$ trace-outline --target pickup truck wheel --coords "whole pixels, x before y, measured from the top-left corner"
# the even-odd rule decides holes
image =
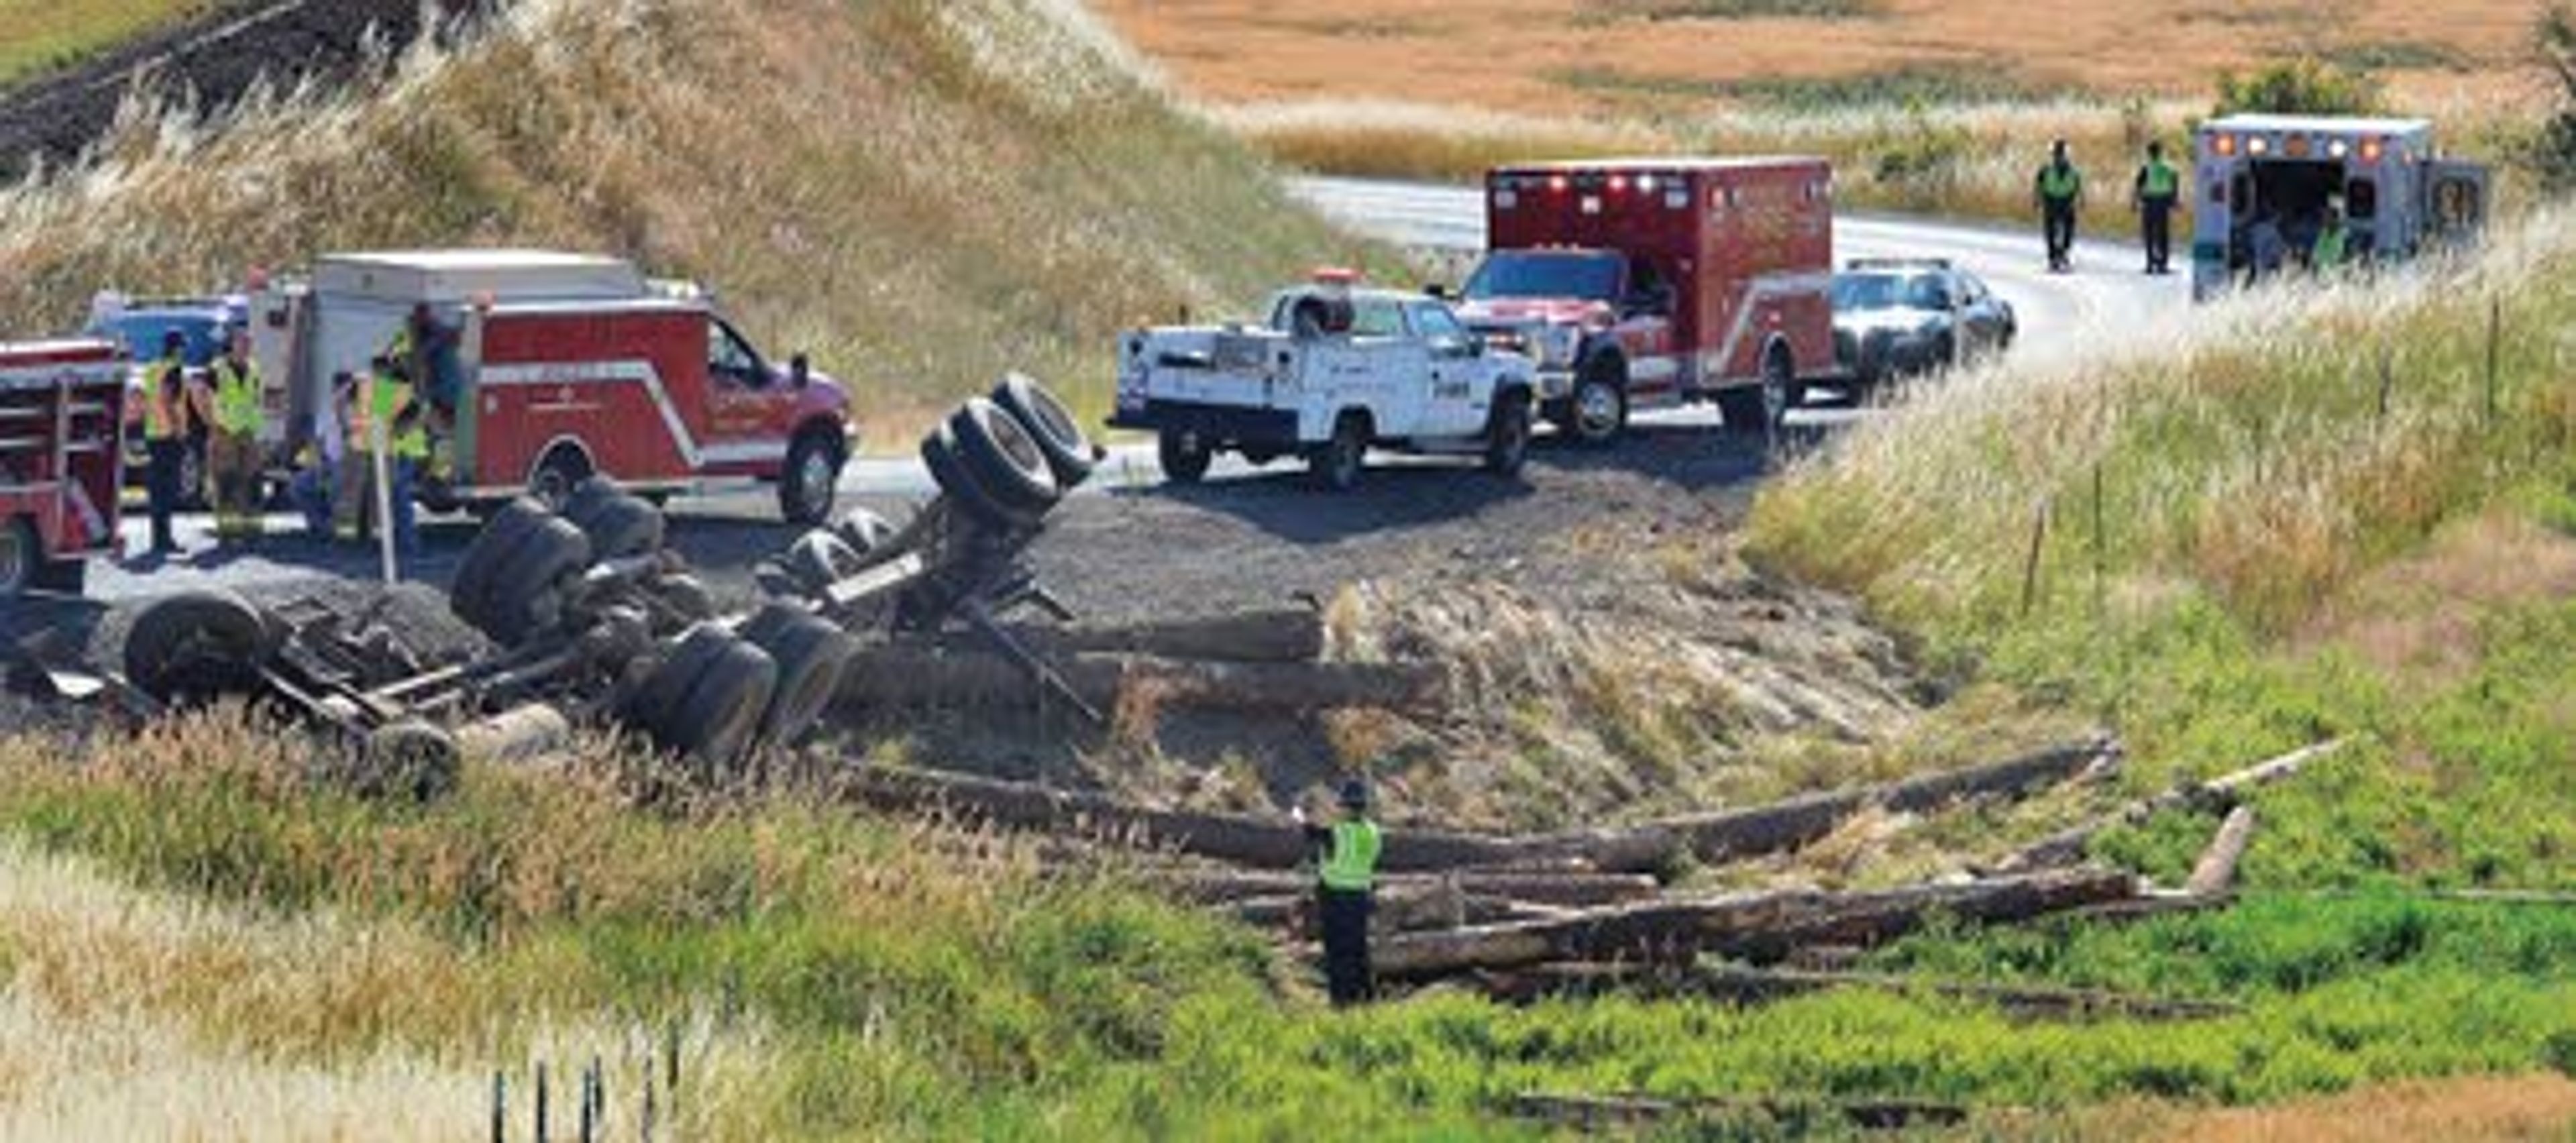
[[[1060,488],[1037,441],[1018,419],[988,400],[979,398],[966,401],[947,422],[966,468],[991,497],[1006,508],[1037,515],[1050,511],[1061,497]]]
[[[508,502],[484,525],[462,555],[450,585],[450,608],[461,617],[480,606],[481,598],[504,561],[522,545],[549,513],[535,500],[521,496]]]
[[[530,479],[529,495],[550,510],[561,510],[569,504],[576,490],[596,472],[588,457],[578,448],[564,445],[549,452]]]
[[[759,730],[762,741],[786,745],[805,733],[828,710],[858,646],[852,638],[827,620],[789,608],[778,608],[779,615],[767,608],[742,630],[742,636],[770,656],[776,665],[777,681]]]
[[[840,446],[824,433],[809,431],[797,437],[791,446],[780,477],[779,494],[782,517],[790,524],[812,526],[828,522],[835,502],[842,463]]]
[[[1159,466],[1167,479],[1175,484],[1190,485],[1201,483],[1211,467],[1213,454],[1204,437],[1190,429],[1164,429],[1158,434],[1157,449]]]
[[[125,639],[122,656],[127,678],[145,693],[162,702],[181,707],[203,706],[225,697],[251,696],[259,692],[261,670],[276,650],[275,633],[267,616],[249,601],[227,589],[190,590],[155,601],[137,616]]]
[[[1005,376],[989,395],[991,400],[1021,423],[1045,457],[1061,489],[1068,492],[1086,482],[1094,472],[1095,461],[1091,443],[1069,408],[1039,381],[1015,371]]]
[[[1314,476],[1328,489],[1338,492],[1346,492],[1356,487],[1364,470],[1370,435],[1366,421],[1359,415],[1346,413],[1336,421],[1331,439],[1309,457]]]
[[[589,539],[574,525],[556,516],[536,522],[526,540],[500,562],[472,614],[460,612],[460,617],[506,648],[520,646],[554,630],[563,620],[564,584],[592,565]]]
[[[25,517],[16,517],[0,525],[0,599],[15,599],[33,585],[41,558],[41,544],[33,522]]]
[[[1527,395],[1515,392],[1502,397],[1494,407],[1487,433],[1484,467],[1491,473],[1509,478],[1519,476],[1526,464],[1532,430],[1532,412]]]
[[[1630,405],[1617,363],[1605,360],[1582,370],[1570,399],[1570,427],[1576,439],[1586,446],[1601,447],[1615,443],[1627,428],[1630,416]]]

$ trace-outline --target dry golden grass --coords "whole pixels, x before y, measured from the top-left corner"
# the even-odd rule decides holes
[[[2332,603],[2300,636],[2303,644],[2344,646],[2390,676],[2439,686],[2462,678],[2483,656],[2481,629],[2486,616],[2524,604],[2576,597],[2576,539],[2542,526],[2517,513],[2498,511],[2444,530],[2423,552],[2370,571]]]
[[[528,0],[479,42],[455,54],[417,51],[381,89],[252,106],[220,131],[139,110],[109,143],[99,167],[0,195],[0,311],[18,331],[71,325],[102,286],[152,292],[202,289],[255,265],[296,266],[322,250],[390,246],[522,243],[605,249],[709,283],[772,351],[812,349],[817,365],[853,383],[863,416],[901,422],[1018,366],[1051,377],[1090,412],[1106,411],[1110,333],[1146,315],[1235,307],[1329,250],[1342,257],[1354,248],[1286,199],[1261,161],[1216,127],[1174,109],[1150,73],[1080,7],[1055,0],[837,2],[833,0]]]
[[[2535,8],[2525,0],[2456,0],[2435,5],[2388,0],[2332,0],[2322,5],[2269,0],[2195,0],[2152,10],[2080,0],[1887,0],[1878,19],[1604,20],[1605,5],[1581,0],[1315,0],[1289,8],[1246,0],[1099,0],[1098,7],[1188,91],[1214,103],[1252,103],[1334,97],[1373,97],[1538,115],[1588,118],[1612,111],[1660,110],[1704,100],[1721,85],[1928,68],[2014,80],[2035,90],[2081,89],[2104,95],[2202,95],[2216,70],[2303,51],[2378,56],[2414,66],[2396,73],[2412,99],[2523,93],[2513,71],[2521,62]]]
[[[2197,1143],[2269,1143],[2295,1140],[2301,1143],[2414,1143],[2437,1140],[2453,1143],[2520,1141],[2559,1143],[2576,1136],[2576,1081],[2555,1074],[2518,1077],[2478,1077],[2444,1081],[2394,1084],[2274,1107],[2219,1110],[2187,1114],[2157,1137]]]

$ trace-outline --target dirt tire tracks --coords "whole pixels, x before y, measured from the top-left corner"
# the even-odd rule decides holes
[[[367,64],[371,38],[395,52],[419,39],[425,28],[423,0],[240,0],[220,6],[197,19],[153,32],[73,66],[0,93],[0,179],[20,179],[39,162],[56,166],[76,159],[109,131],[127,95],[139,89],[193,102],[202,113],[219,114],[234,107],[265,78],[283,90],[309,80],[331,85],[356,77]],[[433,29],[449,26],[444,17],[489,13],[507,0],[428,0],[441,19],[425,25]]]

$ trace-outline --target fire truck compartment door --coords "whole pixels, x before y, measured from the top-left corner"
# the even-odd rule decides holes
[[[2425,234],[2429,245],[2438,246],[2472,241],[2483,231],[2489,208],[2490,172],[2483,164],[2451,160],[2435,160],[2425,163],[2424,194]]]

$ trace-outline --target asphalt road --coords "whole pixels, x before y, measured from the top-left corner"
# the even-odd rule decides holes
[[[1838,257],[1946,257],[1979,273],[2020,312],[2023,334],[2018,353],[2043,356],[2080,354],[2152,324],[2148,319],[2189,305],[2183,278],[2151,279],[2137,272],[2143,256],[2132,246],[2090,240],[2080,245],[2076,274],[2048,275],[2037,237],[1988,228],[1880,217],[1845,217],[1836,226]],[[205,517],[183,518],[179,536],[187,555],[173,561],[93,566],[88,596],[109,602],[208,584],[252,586],[316,574],[373,576],[378,565],[373,552],[289,536],[301,527],[292,515],[269,521],[276,538],[248,551],[216,550]],[[1297,194],[1357,232],[1415,249],[1449,253],[1463,267],[1484,244],[1481,198],[1473,187],[1334,179],[1298,179]],[[757,489],[675,502],[675,537],[701,566],[739,569],[788,541],[769,490]],[[917,460],[902,455],[853,461],[843,478],[844,502],[894,506],[930,496],[933,485]],[[1150,444],[1113,446],[1111,459],[1084,495],[1138,491],[1162,483]],[[427,523],[425,551],[405,571],[415,578],[444,581],[475,526],[461,517]],[[1717,424],[1713,411],[1686,410],[1641,417],[1651,431],[1699,437]],[[1228,457],[1211,474],[1215,486],[1292,471],[1289,463],[1259,471]],[[1821,427],[1862,414],[1822,408],[1797,414],[1799,423]],[[149,537],[139,510],[126,519],[129,550],[142,551]],[[1372,462],[1383,469],[1435,466],[1453,462],[1382,456]],[[1758,477],[1758,458],[1743,478]],[[1563,464],[1543,453],[1539,464]]]

